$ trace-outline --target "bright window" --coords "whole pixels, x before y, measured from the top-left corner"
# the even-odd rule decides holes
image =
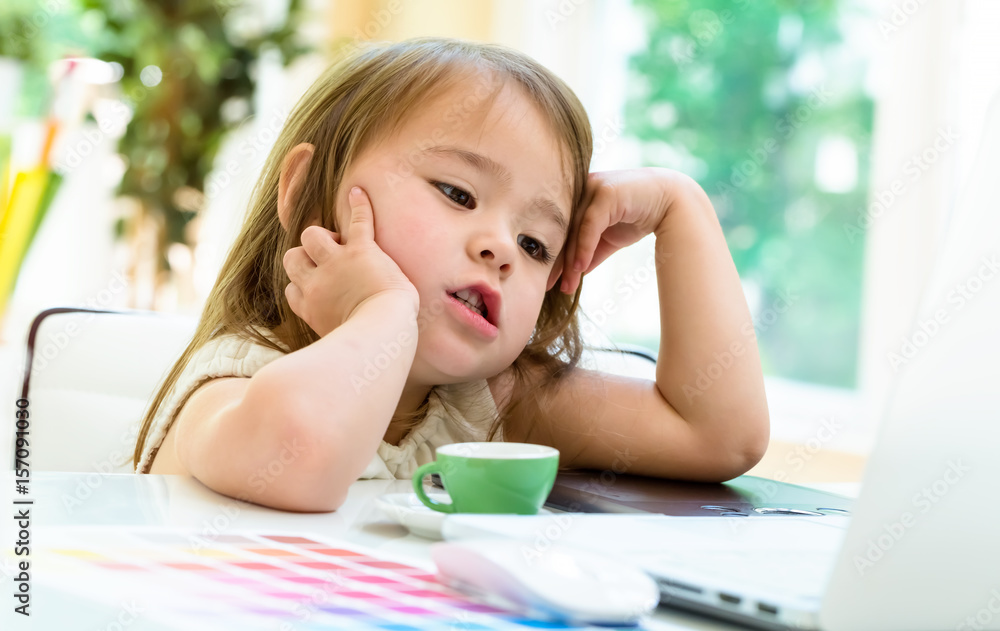
[[[870,142],[873,106],[865,87],[867,56],[856,35],[859,20],[871,19],[849,2],[812,2],[807,10],[797,5],[720,0],[681,3],[670,0],[635,0],[631,9],[645,40],[627,57],[622,134],[637,143],[640,164],[676,168],[694,177],[712,198],[751,307],[766,374],[845,388],[855,386],[865,227],[850,229],[867,203]],[[652,238],[614,256],[608,270],[598,269],[590,276],[584,303],[587,314],[616,341],[659,347],[658,305],[655,278],[651,273]],[[595,136],[601,131],[599,121],[594,121]]]

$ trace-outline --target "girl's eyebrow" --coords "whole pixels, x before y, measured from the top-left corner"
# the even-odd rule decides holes
[[[504,187],[508,186],[512,178],[509,170],[501,164],[490,158],[481,154],[451,146],[437,145],[423,149],[420,153],[459,159],[482,173],[495,177]],[[563,234],[568,233],[568,223],[558,204],[546,197],[536,197],[528,204],[532,212],[537,211],[544,218],[554,223]]]

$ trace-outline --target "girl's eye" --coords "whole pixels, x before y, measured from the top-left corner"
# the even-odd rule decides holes
[[[525,235],[518,236],[518,243],[529,255],[543,263],[547,264],[553,260],[553,256],[545,246],[538,241]]]
[[[457,187],[440,182],[432,182],[448,199],[459,205],[467,208],[471,210],[476,208],[476,200],[467,192]],[[518,236],[518,244],[533,258],[545,264],[550,263],[554,258],[545,245],[538,241],[525,235]],[[467,205],[471,202],[471,206]]]
[[[476,208],[475,200],[470,194],[462,189],[440,182],[433,182],[433,185],[440,189],[445,196],[455,203],[467,208],[472,209]],[[472,206],[466,206],[471,200]]]

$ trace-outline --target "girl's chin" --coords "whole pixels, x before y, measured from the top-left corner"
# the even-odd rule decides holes
[[[425,347],[421,344],[414,359],[412,370],[418,370],[429,378],[429,382],[438,381],[442,383],[458,383],[488,378],[500,373],[511,365],[516,358],[516,353],[508,359],[498,357],[492,354],[477,352],[469,347],[456,344],[435,344]]]

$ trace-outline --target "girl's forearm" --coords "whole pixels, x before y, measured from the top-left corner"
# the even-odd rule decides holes
[[[289,488],[275,487],[273,492],[315,495],[319,510],[332,510],[342,503],[348,488],[362,473],[373,457],[394,413],[413,361],[417,342],[417,313],[412,300],[388,294],[371,299],[356,310],[348,321],[316,342],[266,365],[254,376],[241,405],[241,413],[258,419],[252,426],[270,425],[278,438],[298,441],[300,454],[294,461],[283,466]],[[296,488],[308,484],[308,489]]]
[[[669,200],[668,212],[655,232],[655,255],[660,311],[661,337],[656,375],[657,387],[678,413],[709,440],[735,457],[756,461],[766,447],[769,434],[769,419],[760,360],[751,316],[743,294],[739,278],[714,210],[705,192],[689,177],[676,173],[667,181]]]

